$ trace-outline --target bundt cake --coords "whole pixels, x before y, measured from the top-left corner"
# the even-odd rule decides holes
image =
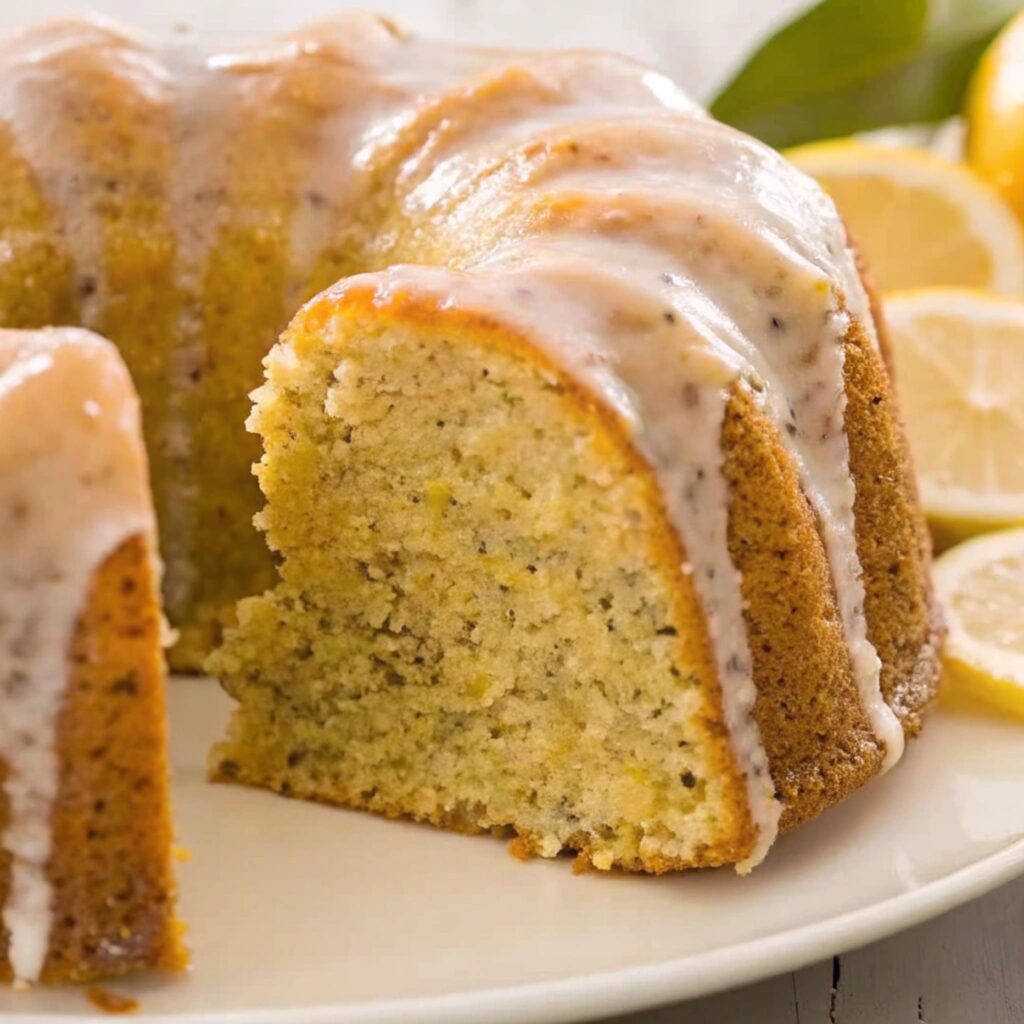
[[[65,328],[33,331],[0,330],[0,550],[0,980],[84,980],[149,965],[176,966],[182,960],[174,921],[164,731],[162,623],[156,591],[153,515],[136,393],[115,347],[86,330]]]
[[[163,548],[169,616],[181,635],[172,664],[194,670],[215,645],[209,666],[239,703],[228,738],[211,756],[214,776],[471,831],[514,831],[520,853],[576,851],[585,865],[651,870],[758,861],[778,830],[814,816],[896,760],[936,686],[938,625],[928,580],[928,550],[886,366],[884,340],[835,209],[819,189],[768,148],[708,118],[662,75],[623,58],[597,53],[515,54],[422,41],[375,17],[348,14],[236,52],[211,54],[152,44],[98,21],[61,21],[30,30],[0,48],[0,324],[83,323],[115,340],[141,392]],[[295,308],[315,294],[270,354],[250,425],[265,445],[240,432],[263,357]],[[249,521],[261,502],[250,465],[257,459],[269,552]]]

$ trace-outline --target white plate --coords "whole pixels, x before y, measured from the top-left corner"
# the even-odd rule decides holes
[[[935,713],[898,768],[822,818],[779,842],[764,865],[744,879],[727,870],[657,878],[572,873],[567,860],[516,862],[499,839],[461,836],[204,781],[204,754],[221,729],[228,701],[206,680],[175,680],[172,686],[172,755],[180,839],[194,856],[181,867],[182,903],[196,965],[186,977],[144,977],[112,986],[141,1000],[137,1022],[284,1024],[555,1022],[592,1018],[701,994],[787,970],[894,932],[965,901],[1024,871],[1024,729],[998,720]],[[80,991],[62,990],[0,994],[0,1010],[35,1024],[84,1014],[96,1019]]]

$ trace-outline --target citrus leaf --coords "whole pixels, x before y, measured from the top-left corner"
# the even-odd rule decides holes
[[[972,71],[988,43],[1020,6],[1020,0],[825,0],[780,30],[753,55],[712,104],[711,111],[718,118],[780,147],[817,139],[847,135],[887,125],[937,121],[959,112]]]

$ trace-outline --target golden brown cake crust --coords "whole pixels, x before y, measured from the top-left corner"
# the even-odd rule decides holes
[[[142,967],[183,968],[185,957],[173,911],[175,889],[170,864],[172,829],[169,815],[165,747],[164,672],[160,641],[161,626],[148,545],[138,536],[123,543],[98,569],[87,605],[79,620],[71,649],[70,676],[58,736],[61,765],[60,788],[53,819],[54,851],[49,872],[54,891],[54,922],[43,982],[84,981],[112,976]],[[0,906],[5,901],[9,880],[9,857],[0,860]],[[12,979],[5,953],[0,953],[0,980]],[[0,831],[6,825],[6,808],[0,791]],[[0,931],[0,950],[7,950],[7,936]]]
[[[924,711],[937,694],[941,676],[940,650],[946,626],[931,580],[932,541],[920,503],[909,445],[899,410],[898,393],[883,307],[869,274],[858,257],[858,264],[869,301],[879,343],[878,353],[860,330],[848,340],[846,362],[847,422],[863,442],[851,447],[850,466],[858,487],[855,505],[858,546],[865,576],[869,637],[883,662],[881,684],[883,695],[899,716],[908,736],[919,733]]]
[[[730,487],[729,547],[732,558],[741,575],[749,642],[758,694],[754,712],[769,760],[778,797],[784,805],[783,829],[811,818],[867,781],[879,768],[883,757],[862,705],[832,587],[829,566],[813,512],[802,491],[793,463],[774,435],[773,429],[747,392],[737,392],[731,399],[723,426],[724,471]]]

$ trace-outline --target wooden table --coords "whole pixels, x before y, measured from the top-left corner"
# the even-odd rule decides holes
[[[1021,1024],[1024,1020],[1024,878],[928,923],[860,950],[826,958],[812,966],[733,991],[643,1013],[610,1019],[604,1024]]]

